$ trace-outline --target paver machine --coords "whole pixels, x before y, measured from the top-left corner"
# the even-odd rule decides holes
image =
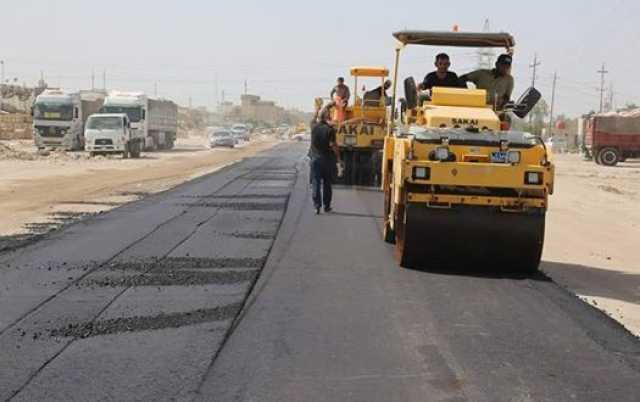
[[[382,151],[387,130],[387,105],[390,105],[391,98],[385,96],[384,90],[376,91],[377,89],[384,88],[385,81],[389,74],[389,70],[383,67],[357,66],[350,69],[350,73],[354,80],[352,91],[351,102],[345,109],[345,121],[338,122],[336,139],[344,166],[344,172],[338,179],[339,184],[369,186],[379,186],[381,181],[381,169]],[[373,80],[379,87],[368,90],[359,91],[359,86],[365,80]],[[321,99],[317,98],[316,103],[316,109],[322,106]]]
[[[528,133],[509,130],[510,116],[525,117],[540,98],[540,92],[530,87],[517,102],[508,102],[500,111],[488,104],[486,91],[481,89],[433,87],[429,98],[423,100],[417,93],[415,82],[411,77],[404,81],[405,98],[396,99],[396,85],[401,52],[411,45],[426,45],[459,47],[504,48],[511,53],[515,44],[513,37],[506,33],[482,33],[401,31],[393,34],[397,41],[393,90],[392,120],[385,138],[382,172],[384,195],[384,236],[386,241],[395,243],[395,253],[400,266],[435,269],[492,267],[529,274],[537,271],[542,253],[548,197],[553,193],[554,169],[550,154],[541,138]]]

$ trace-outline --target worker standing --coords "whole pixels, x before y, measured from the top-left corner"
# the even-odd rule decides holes
[[[336,141],[336,130],[330,123],[330,108],[325,107],[321,111],[318,122],[312,129],[309,155],[311,159],[311,168],[312,196],[316,214],[319,214],[323,205],[325,212],[331,212],[332,192],[332,176],[335,169],[336,162],[340,162],[339,150]]]
[[[336,120],[339,122],[343,122],[346,118],[346,109],[350,96],[350,90],[348,86],[344,84],[344,77],[337,77],[337,84],[332,90],[330,94],[330,98],[335,102],[336,110]]]

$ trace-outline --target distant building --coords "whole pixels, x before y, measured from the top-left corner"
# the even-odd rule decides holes
[[[240,114],[242,119],[272,124],[276,124],[284,119],[286,112],[284,108],[277,106],[275,102],[269,101],[261,100],[260,96],[254,95],[246,94],[241,96]]]
[[[249,122],[271,126],[282,124],[282,123],[293,124],[303,121],[308,121],[312,115],[296,110],[288,110],[278,105],[273,101],[262,100],[260,96],[249,94],[241,95],[241,100],[240,105],[236,105],[228,101],[220,103],[218,107],[218,112],[227,122],[236,121]]]

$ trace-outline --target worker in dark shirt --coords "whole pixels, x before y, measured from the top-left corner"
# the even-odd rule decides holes
[[[456,73],[448,71],[451,64],[449,56],[445,53],[441,53],[436,56],[435,63],[436,69],[437,70],[426,75],[423,81],[419,86],[419,90],[430,90],[434,87],[448,87],[459,88],[463,86]]]
[[[320,210],[324,205],[324,211],[329,212],[333,209],[331,208],[332,196],[332,178],[336,163],[340,161],[339,150],[336,141],[336,129],[329,123],[331,118],[330,109],[325,107],[320,114],[319,121],[313,128],[311,134],[311,143],[309,153],[311,160],[311,166],[312,196],[316,213],[320,214]]]

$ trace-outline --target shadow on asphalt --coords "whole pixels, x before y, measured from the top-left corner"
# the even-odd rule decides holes
[[[483,267],[472,267],[443,268],[435,267],[423,267],[425,268],[409,267],[404,268],[412,271],[421,272],[439,275],[458,276],[492,279],[525,280],[530,280],[542,282],[552,282],[551,278],[541,271],[532,274],[528,274],[514,271],[507,268]]]
[[[381,219],[384,217],[381,215],[363,214],[359,213],[341,212],[336,212],[335,210],[331,212],[326,215],[332,215],[348,217],[366,218],[377,219]]]
[[[371,192],[382,193],[381,189],[377,187],[365,186],[360,186],[337,184],[333,184],[332,187],[335,190],[353,190],[357,192]]]
[[[587,266],[544,261],[541,264],[540,269],[553,278],[555,282],[567,286],[574,292],[586,296],[603,297],[631,303],[640,304],[640,274],[616,271]]]

